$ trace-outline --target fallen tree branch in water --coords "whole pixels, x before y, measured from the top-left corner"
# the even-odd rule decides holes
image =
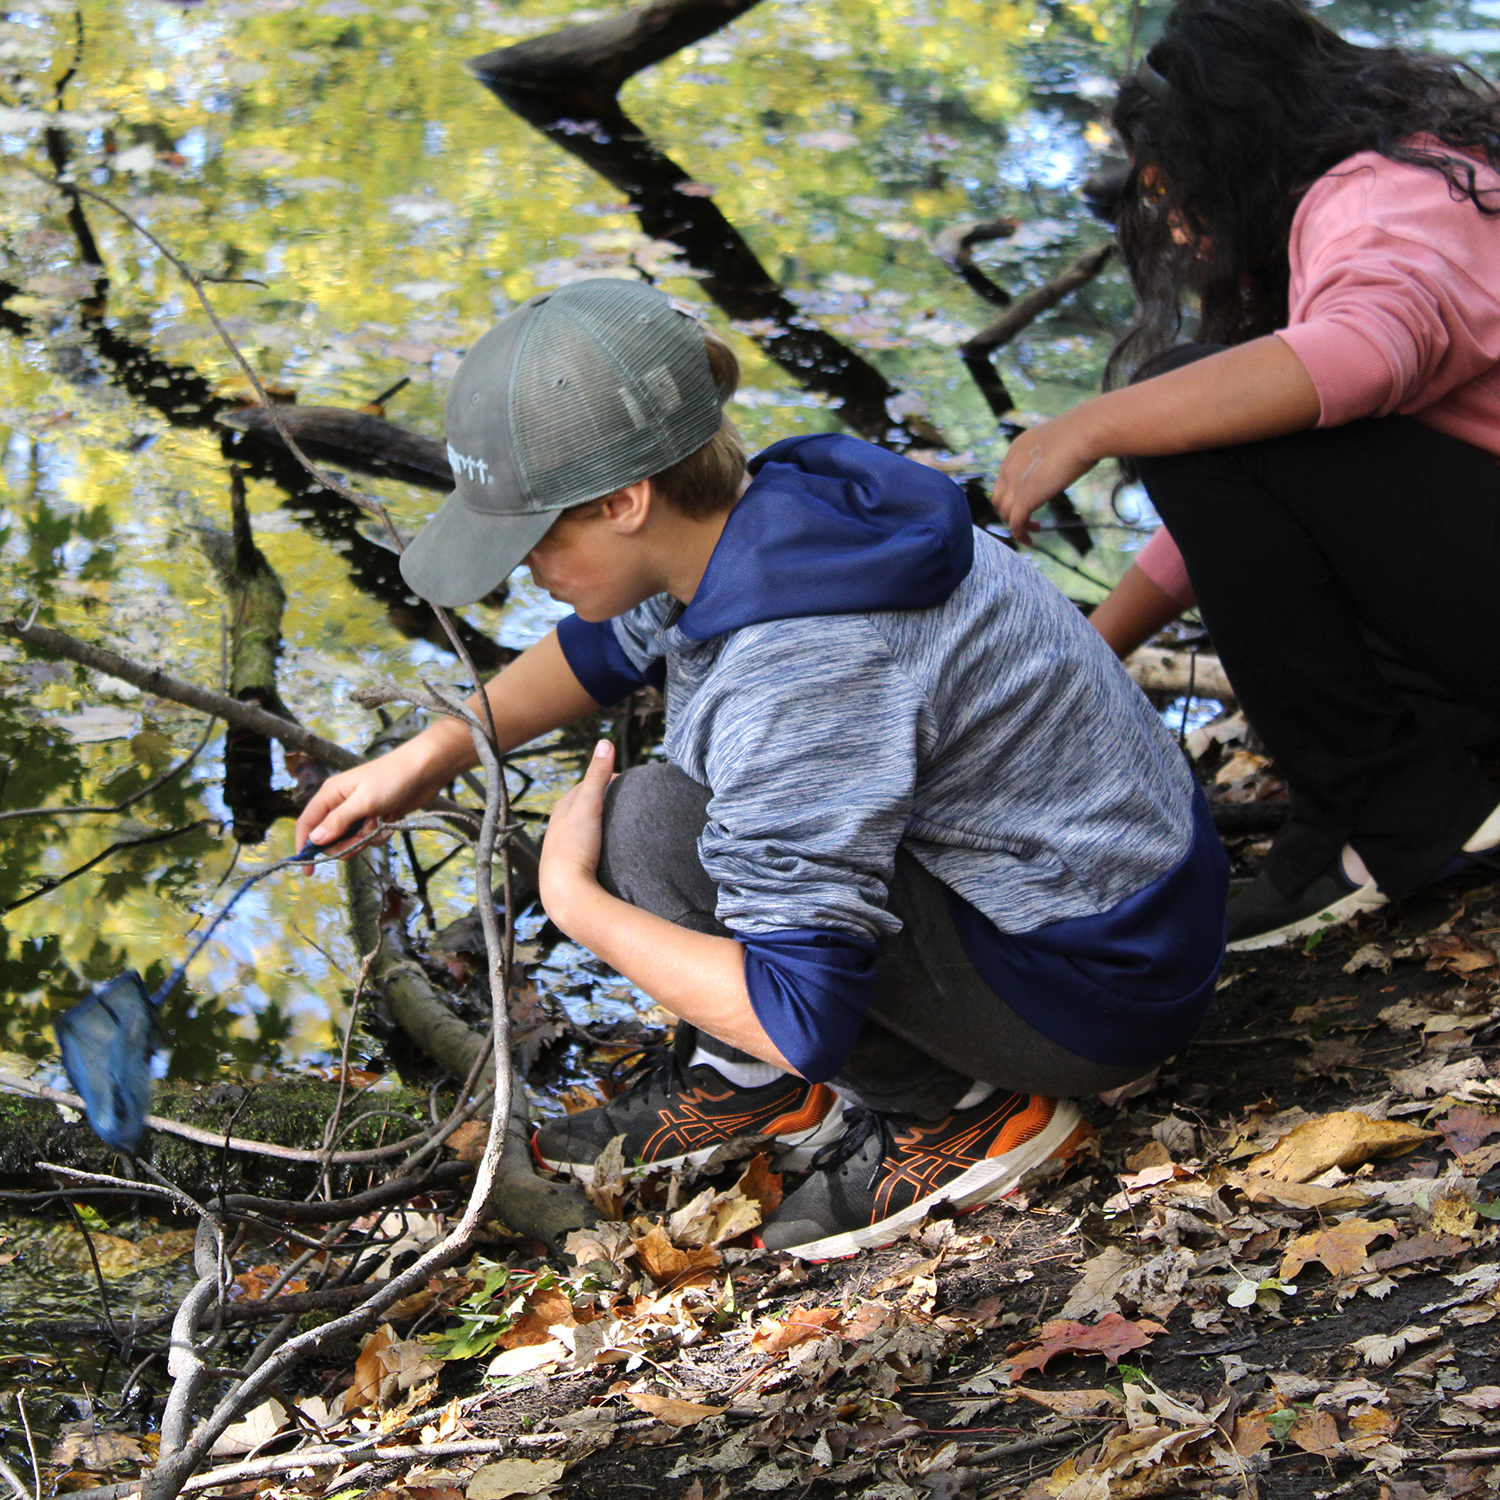
[[[974,246],[1013,236],[1019,227],[1018,221],[1010,217],[980,222],[965,222],[954,225],[936,235],[932,245],[934,253],[958,275],[979,296],[994,306],[1009,307],[1013,301],[1012,294],[993,280],[973,262],[972,253]]]
[[[887,406],[899,392],[872,363],[803,316],[703,186],[666,154],[623,112],[618,92],[633,75],[713,33],[754,7],[758,0],[655,0],[645,6],[529,39],[471,60],[469,70],[516,114],[625,194],[646,235],[671,244],[701,273],[704,292],[800,385],[827,398],[845,423],[862,437],[897,448],[947,446],[941,435],[920,417],[893,418]]]

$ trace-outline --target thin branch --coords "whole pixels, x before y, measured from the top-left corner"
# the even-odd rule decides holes
[[[150,1129],[214,1148],[225,1147],[230,1151],[270,1157],[284,1161],[321,1165],[325,1160],[325,1152],[229,1136],[163,1117],[148,1115],[144,1121]],[[379,1147],[335,1153],[329,1160],[332,1165],[371,1164],[391,1159],[427,1143],[428,1136],[424,1133]],[[0,1076],[0,1092],[16,1093],[85,1113],[84,1101],[75,1094],[30,1083],[16,1078]],[[126,1184],[138,1190],[143,1185],[129,1183],[128,1179],[103,1177],[98,1179],[109,1184]]]
[[[169,841],[218,821],[211,818],[203,818],[175,828],[132,839],[115,841],[79,866],[56,878],[47,877],[39,887],[0,908],[0,915],[7,914],[43,897],[87,873],[115,853]]]
[[[988,355],[1008,343],[1037,318],[1098,275],[1115,252],[1115,243],[1110,242],[1084,253],[1062,272],[1013,303],[1005,313],[960,347],[962,355],[979,354]]]

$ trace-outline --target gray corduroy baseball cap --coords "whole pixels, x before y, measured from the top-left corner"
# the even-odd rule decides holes
[[[446,404],[446,436],[455,489],[400,558],[401,575],[418,595],[443,607],[470,603],[493,590],[544,536],[559,512],[661,472],[709,442],[722,422],[722,405],[698,326],[662,293],[643,284],[613,279],[579,281],[531,298],[482,336],[462,360]]]

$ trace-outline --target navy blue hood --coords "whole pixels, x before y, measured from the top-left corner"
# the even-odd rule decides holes
[[[748,463],[754,480],[731,512],[695,597],[675,622],[684,635],[699,642],[752,624],[787,618],[935,607],[946,600],[970,572],[973,556],[972,522],[965,493],[944,474],[868,443],[835,433],[784,440],[764,450]]]

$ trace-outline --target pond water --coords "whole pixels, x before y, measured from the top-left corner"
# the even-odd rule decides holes
[[[552,0],[223,0],[187,7],[146,0],[15,0],[0,26],[0,613],[28,615],[210,687],[222,682],[223,599],[199,544],[202,526],[228,528],[229,460],[213,411],[247,393],[243,377],[167,259],[118,217],[92,201],[71,220],[57,195],[20,169],[64,160],[204,275],[225,324],[264,379],[309,405],[361,406],[402,380],[387,418],[435,437],[457,359],[494,318],[534,292],[583,275],[646,276],[703,313],[740,353],[746,379],[733,411],[751,445],[838,425],[827,401],[765,357],[750,328],[729,324],[674,246],[646,238],[619,192],[508,111],[465,70],[465,60],[524,38],[611,13]],[[1000,452],[994,420],[954,350],[993,312],[931,250],[934,235],[961,221],[1013,215],[1023,227],[977,255],[998,283],[1020,293],[1109,238],[1077,191],[1110,155],[1107,115],[1133,15],[1117,0],[765,0],[731,25],[630,82],[625,107],[737,226],[807,320],[853,347],[899,391],[892,417],[927,415],[960,469],[992,474]],[[0,1065],[53,1077],[52,1016],[123,966],[164,975],[225,878],[288,851],[289,824],[277,823],[264,849],[239,850],[223,820],[223,736],[213,733],[184,773],[118,815],[0,821]],[[308,726],[358,749],[379,731],[349,690],[379,675],[463,679],[399,595],[375,528],[289,492],[264,464],[248,481],[255,536],[287,589],[280,696]],[[253,1075],[331,1055],[357,967],[334,874],[276,876],[257,890],[196,963],[167,1015],[175,1076]],[[0,646],[0,810],[119,802],[200,743],[202,720],[131,688]],[[1006,348],[998,367],[1025,420],[1063,410],[1093,390],[1129,297],[1113,267]],[[1500,50],[1500,0],[1391,6],[1340,2],[1323,12],[1353,36],[1442,45],[1492,69]],[[1082,560],[1054,533],[1039,562],[1074,598],[1093,599],[1122,571],[1152,521],[1128,495],[1116,515],[1104,475],[1075,493],[1094,526],[1095,550]],[[630,1011],[628,990],[565,947],[546,955],[540,978],[586,1024]],[[475,629],[513,648],[537,638],[562,611],[519,575],[504,606],[463,612]],[[360,481],[413,530],[437,503],[434,492],[381,478]],[[521,808],[539,815],[573,774],[568,756],[542,749]],[[432,883],[439,922],[468,910],[473,893],[457,861]],[[1146,4],[1138,23],[1147,40],[1165,8]],[[84,265],[91,235],[109,281]],[[440,858],[441,841],[420,837],[419,858]]]

